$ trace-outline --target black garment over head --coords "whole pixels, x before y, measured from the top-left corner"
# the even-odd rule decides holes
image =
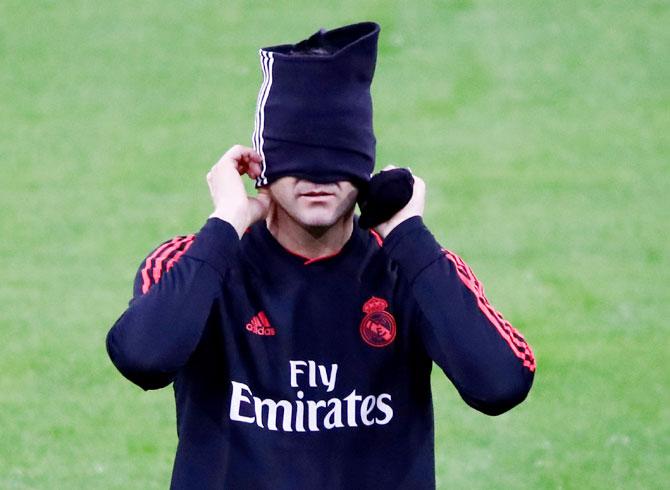
[[[254,149],[263,157],[262,171],[256,182],[257,187],[265,186],[284,176],[295,176],[317,182],[329,182],[348,180],[358,184],[369,181],[374,167],[376,142],[373,130],[370,87],[374,75],[380,26],[373,22],[363,22],[328,31],[321,30],[300,43],[279,45],[260,49],[260,60],[264,79],[259,92],[254,132],[252,137]]]

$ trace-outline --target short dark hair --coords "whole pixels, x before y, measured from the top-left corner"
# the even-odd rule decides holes
[[[328,38],[326,29],[321,29],[309,38],[302,41],[294,45],[289,52],[290,55],[326,56],[334,53],[342,47]]]
[[[330,55],[335,52],[337,48],[329,46],[310,46],[306,45],[304,46],[296,45],[290,52],[289,54],[294,55],[322,56]]]

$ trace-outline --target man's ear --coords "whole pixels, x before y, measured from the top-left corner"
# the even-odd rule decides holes
[[[361,212],[359,224],[364,229],[372,228],[389,220],[409,202],[413,193],[414,178],[409,170],[404,168],[396,168],[380,172],[374,175],[366,186],[362,186],[359,191],[358,202]]]
[[[267,214],[265,218],[266,222],[272,222],[274,219],[276,211],[276,203],[268,185],[258,188],[258,194],[266,195],[269,200],[269,205]]]

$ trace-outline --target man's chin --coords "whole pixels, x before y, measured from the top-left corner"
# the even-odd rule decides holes
[[[291,212],[286,210],[287,214],[298,224],[302,227],[316,233],[326,231],[348,217],[352,213],[354,208],[348,209],[342,209],[341,207],[323,206],[314,206],[309,208],[295,209]]]
[[[327,209],[309,209],[299,213],[298,219],[297,221],[305,228],[316,230],[325,230],[337,224],[347,213],[343,213],[339,210]]]
[[[337,222],[337,218],[332,216],[305,216],[300,221],[301,225],[306,228],[315,229],[326,229],[331,227]]]

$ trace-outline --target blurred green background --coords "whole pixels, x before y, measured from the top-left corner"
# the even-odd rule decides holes
[[[539,363],[534,388],[525,404],[498,418],[489,418],[466,407],[438,369],[434,374],[438,488],[663,488],[670,482],[670,272],[668,239],[670,164],[670,1],[391,1],[293,2],[215,1],[74,1],[1,0],[0,5],[0,455],[0,488],[167,488],[176,444],[172,389],[145,393],[124,380],[109,362],[103,344],[108,329],[125,308],[136,267],[148,251],[170,236],[197,231],[211,210],[204,173],[234,143],[249,144],[259,81],[258,47],[302,39],[318,29],[368,19],[383,25],[374,91],[379,164],[409,165],[428,182],[427,223],[444,245],[464,256],[486,286],[489,298],[532,343]]]

